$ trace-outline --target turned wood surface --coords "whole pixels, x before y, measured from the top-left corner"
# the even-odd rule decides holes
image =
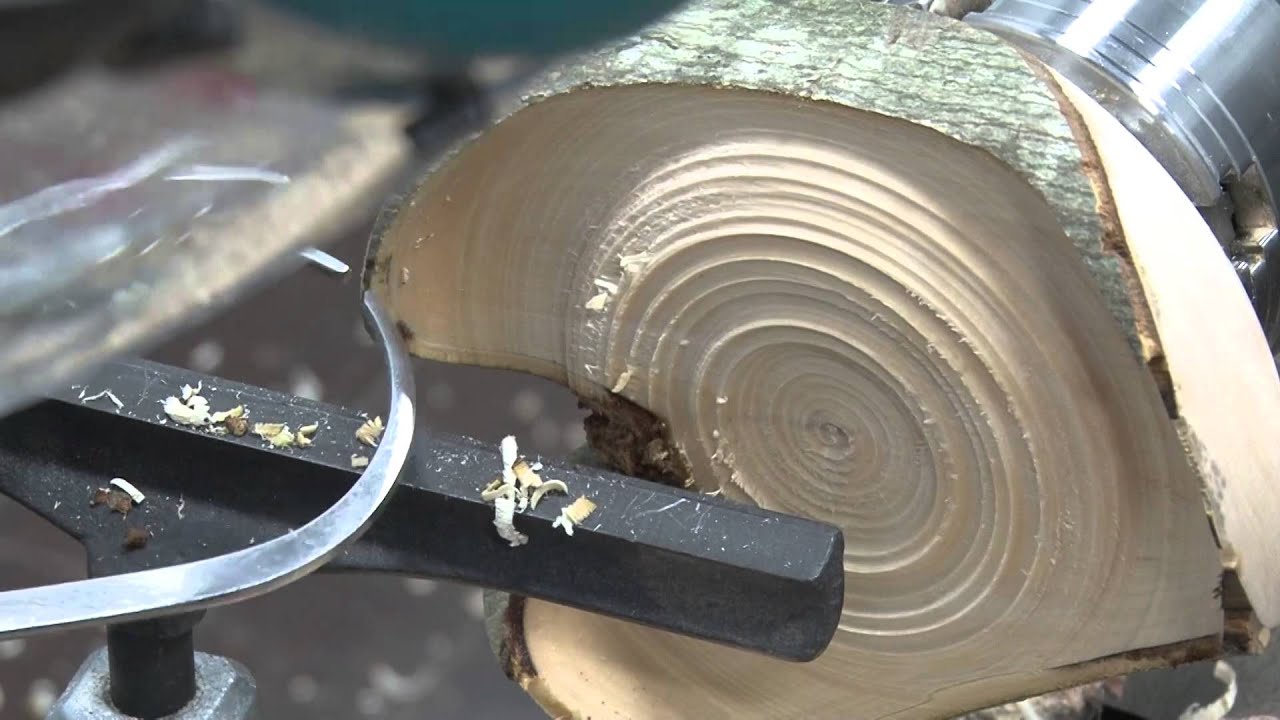
[[[1038,63],[995,36],[949,18],[876,3],[839,0],[699,0],[673,18],[589,54],[571,57],[513,93],[497,107],[501,118],[546,98],[590,87],[654,84],[752,89],[858,108],[917,123],[989,152],[1019,172],[1049,200],[1065,233],[1075,244],[1136,353],[1145,360],[1157,353],[1135,328],[1147,313],[1135,301],[1114,247],[1106,247],[1107,219],[1096,211],[1101,198],[1084,168],[1087,160],[1061,107],[1061,98]]]
[[[503,122],[451,153],[413,194],[383,215],[365,281],[387,299],[414,354],[439,360],[522,370],[562,382],[596,410],[588,431],[604,459],[630,472],[679,479],[738,500],[837,523],[847,535],[845,616],[831,649],[815,663],[794,666],[533,600],[492,598],[490,627],[507,670],[554,716],[640,718],[697,717],[941,717],[1132,670],[1211,656],[1222,650],[1221,555],[1202,493],[1232,546],[1225,560],[1266,623],[1273,619],[1271,534],[1260,519],[1280,509],[1267,481],[1276,475],[1262,434],[1280,403],[1280,389],[1255,356],[1261,330],[1235,295],[1211,307],[1170,298],[1192,278],[1191,260],[1170,264],[1155,255],[1173,217],[1186,231],[1175,244],[1209,269],[1212,287],[1225,293],[1229,266],[1168,175],[1105,124],[1076,90],[994,37],[952,21],[869,3],[712,2],[700,2],[637,37],[552,70],[506,102]],[[1208,337],[1225,347],[1243,336],[1240,383],[1215,391],[1227,352],[1196,347],[1194,329],[1216,315],[1223,317]],[[1231,424],[1232,406],[1250,395],[1261,427],[1243,434]]]

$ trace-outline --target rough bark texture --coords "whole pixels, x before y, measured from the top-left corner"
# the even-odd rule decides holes
[[[589,445],[598,466],[635,477],[639,477],[677,487],[688,487],[691,483],[691,473],[679,450],[671,441],[667,426],[650,412],[621,396],[611,395],[601,400],[584,400],[580,405],[591,412],[584,422]]]

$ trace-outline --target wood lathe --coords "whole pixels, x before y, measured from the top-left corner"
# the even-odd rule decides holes
[[[488,630],[502,668],[553,718],[943,718],[1124,673],[1263,649],[1280,618],[1279,458],[1270,440],[1280,409],[1276,202],[1280,194],[1280,78],[1268,71],[1280,42],[1280,6],[1273,0],[999,0],[993,3],[697,0],[632,36],[551,63],[492,97],[492,126],[458,143],[381,213],[368,250],[362,298],[371,335],[383,345],[391,392],[385,420],[155,363],[104,358],[155,329],[122,321],[108,347],[77,339],[74,386],[60,365],[37,390],[42,342],[0,348],[0,398],[0,489],[82,542],[90,556],[87,581],[0,592],[0,638],[106,624],[108,646],[90,658],[49,717],[248,718],[255,704],[251,673],[230,660],[195,653],[191,631],[205,609],[258,596],[322,568],[449,578],[487,587]],[[415,430],[410,356],[521,371],[565,384],[590,412],[582,464]],[[322,213],[250,255],[254,272],[296,249]],[[118,534],[112,513],[134,517],[165,541]],[[146,304],[167,326],[198,297]],[[40,338],[39,325],[17,309],[13,337]],[[230,473],[252,475],[251,491],[219,484]],[[376,176],[386,175],[396,152],[382,146]],[[226,293],[244,278],[222,261]]]

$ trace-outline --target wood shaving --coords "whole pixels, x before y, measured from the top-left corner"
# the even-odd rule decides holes
[[[1220,720],[1228,716],[1237,698],[1238,690],[1236,673],[1229,663],[1221,659],[1216,661],[1213,672],[1213,677],[1225,686],[1223,693],[1216,699],[1204,705],[1193,703],[1179,715],[1179,720]]]
[[[175,422],[186,426],[203,427],[209,425],[211,421],[207,400],[198,395],[191,397],[186,401],[173,396],[165,398],[162,402],[163,410],[168,417]]]
[[[379,415],[372,420],[367,420],[355,431],[355,436],[358,441],[368,446],[373,447],[377,445],[384,430],[383,423]]]
[[[410,280],[410,269],[407,267],[402,267],[400,279],[400,284],[403,286],[408,284]]]
[[[288,427],[281,423],[255,423],[253,426],[253,433],[264,439],[266,439],[284,432]]]
[[[565,483],[559,480],[545,480],[534,490],[530,499],[530,506],[535,509],[542,498],[546,493],[556,492],[567,495],[568,489]]]
[[[215,424],[224,423],[228,420],[234,418],[243,418],[245,411],[243,405],[239,405],[224,411],[215,412],[210,415],[210,421]]]
[[[582,523],[596,508],[595,503],[584,496],[580,496],[569,505],[562,509],[560,514],[552,524],[552,528],[559,527],[564,529],[565,533],[571,537],[574,533],[574,526]]]
[[[140,504],[145,500],[145,495],[129,482],[122,478],[117,477],[112,479],[108,485],[115,487],[127,493],[135,504]]]
[[[531,507],[535,508],[547,493],[568,494],[567,484],[558,480],[545,480],[536,472],[542,468],[542,463],[530,464],[526,459],[519,457],[518,445],[514,436],[505,436],[499,445],[503,464],[502,475],[489,482],[479,493],[485,502],[493,502],[495,509],[494,524],[502,538],[508,540],[513,548],[527,543],[528,537],[514,529],[514,516]],[[581,498],[574,513],[585,517],[595,506],[588,500]],[[560,519],[571,523],[573,514]],[[586,509],[582,502],[591,506]]]
[[[164,411],[174,422],[184,425],[196,427],[206,427],[218,423],[225,423],[234,434],[236,428],[232,426],[232,419],[244,417],[244,410],[241,405],[222,412],[210,413],[208,400],[201,395],[203,388],[201,380],[195,387],[183,384],[180,396],[170,396],[161,401]],[[242,432],[236,434],[242,436]]]
[[[522,489],[536,488],[543,483],[542,479],[531,467],[525,460],[518,460],[512,467],[518,486]]]
[[[522,462],[518,458],[518,445],[514,436],[505,436],[500,443],[500,450],[503,467],[502,474],[503,484],[514,487],[511,496],[515,503],[515,512],[524,512],[528,505],[528,496],[524,485],[520,483],[515,467]]]
[[[606,292],[600,292],[589,299],[584,305],[585,309],[599,312],[604,311],[607,305],[609,294]]]
[[[312,443],[314,434],[319,430],[319,423],[313,423],[309,425],[300,427],[295,435],[295,444],[299,447],[309,447]]]
[[[517,489],[514,484],[504,483],[494,487],[486,488],[481,494],[482,499],[487,502],[492,502],[498,498],[505,497],[515,500]]]
[[[489,482],[479,493],[485,502],[493,502],[495,511],[494,523],[499,535],[514,547],[526,544],[529,538],[514,528],[514,516],[530,507],[535,508],[548,493],[568,494],[568,487],[563,481],[544,479],[536,472],[542,469],[542,463],[530,463],[519,455],[518,445],[514,436],[505,436],[500,443],[500,451],[503,465],[502,475]],[[583,496],[564,508],[553,523],[553,527],[563,527],[568,535],[573,535],[573,523],[579,523],[595,509],[595,504]]]
[[[369,458],[361,455],[355,455],[353,454],[350,460],[352,468],[358,469],[367,467],[369,464]]]
[[[647,252],[619,255],[619,264],[625,274],[635,274],[642,270],[653,258],[652,254]]]
[[[617,394],[621,393],[625,388],[629,382],[632,376],[632,369],[629,365],[619,376],[611,390],[612,393]]]
[[[513,467],[518,459],[518,446],[515,437],[510,435],[504,437],[500,443],[500,450],[503,467],[502,468],[502,474],[504,482],[514,484],[516,480],[516,476]]]
[[[95,493],[91,501],[91,506],[104,505],[108,506],[111,510],[126,516],[133,507],[133,501],[129,494],[121,490],[113,488],[99,488]]]
[[[124,406],[117,396],[109,389],[105,389],[93,395],[85,397],[83,395],[84,391],[82,389],[80,400],[83,404],[91,402],[105,397],[116,407],[117,411],[122,410]]]
[[[724,396],[718,396],[716,399],[716,403],[719,405],[723,405],[728,402],[728,398]]]
[[[511,547],[517,547],[528,543],[528,536],[520,532],[514,527],[515,501],[508,497],[500,497],[494,500],[495,514],[493,523],[500,537],[508,541]]]
[[[282,448],[295,444],[296,437],[287,427],[285,430],[269,438],[266,438],[273,447]]]
[[[131,527],[126,530],[123,546],[126,550],[137,550],[145,547],[152,535],[146,529]]]
[[[601,278],[596,278],[593,282],[594,285],[604,291],[609,295],[613,295],[617,293],[619,289],[618,284]]]
[[[243,417],[229,417],[224,423],[227,429],[235,436],[240,437],[245,435],[248,431],[249,425],[247,420]]]
[[[285,425],[280,423],[254,423],[253,432],[274,447],[281,448],[295,444],[296,435]]]

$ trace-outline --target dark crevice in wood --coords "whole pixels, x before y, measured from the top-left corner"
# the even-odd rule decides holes
[[[1237,573],[1234,569],[1227,568],[1222,571],[1220,590],[1220,598],[1224,613],[1224,629],[1223,642],[1226,652],[1240,654],[1259,654],[1265,650],[1269,640],[1269,632],[1261,623],[1255,614]]]
[[[518,683],[525,677],[536,677],[537,673],[526,644],[524,633],[524,623],[526,598],[518,595],[508,595],[502,626],[504,635],[499,660],[504,673],[510,679]]]
[[[688,487],[691,482],[691,474],[680,451],[671,440],[668,425],[646,409],[616,394],[611,394],[601,399],[583,399],[579,405],[590,412],[584,423],[588,442],[603,466],[621,473],[677,487]]]
[[[1093,664],[1111,661],[1120,661],[1132,671],[1176,666],[1220,657],[1223,653],[1222,637],[1211,635],[1168,644],[1132,650],[1061,667],[1064,670],[1086,667]]]
[[[1115,202],[1100,156],[1081,113],[1065,95],[1057,81],[1038,59],[1027,53],[1020,51],[1030,67],[1053,93],[1061,111],[1076,140],[1081,156],[1081,168],[1093,187],[1096,200],[1097,216],[1101,224],[1103,251],[1117,260],[1133,314],[1134,329],[1141,345],[1143,339],[1150,343],[1150,348],[1139,348],[1144,354],[1148,370],[1155,383],[1169,418],[1178,418],[1178,412],[1171,379],[1157,329],[1120,222]],[[1127,337],[1131,332],[1130,328],[1122,328]]]

